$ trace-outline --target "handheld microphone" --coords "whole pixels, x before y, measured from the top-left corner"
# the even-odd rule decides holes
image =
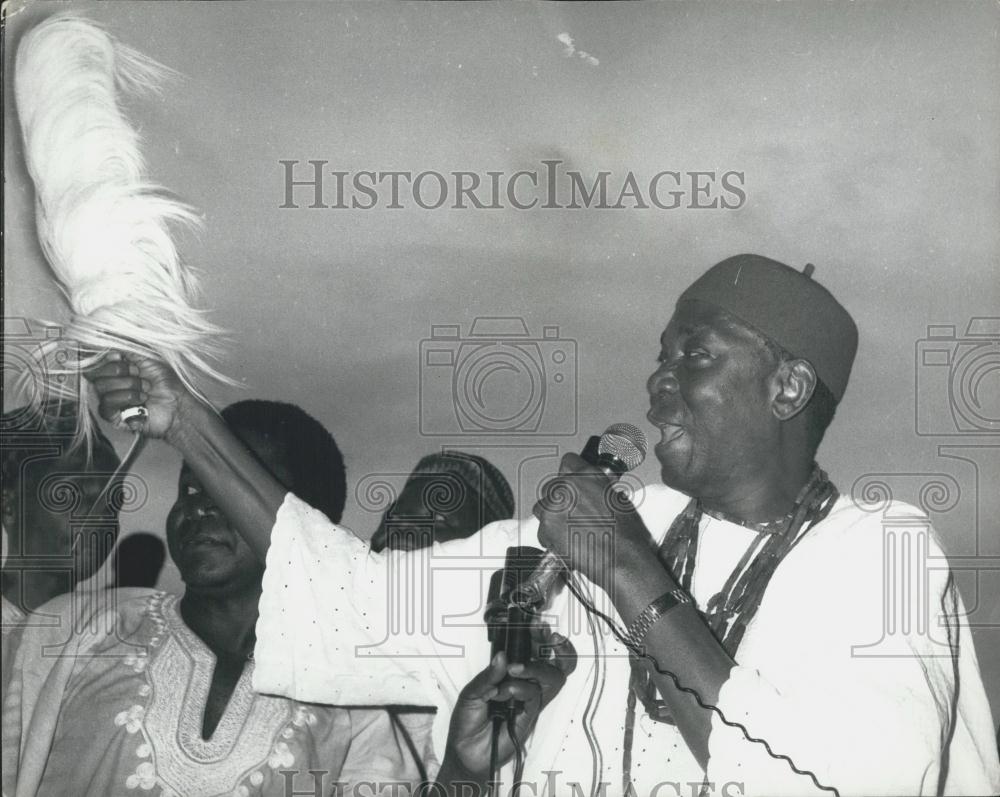
[[[617,423],[608,427],[599,439],[594,457],[593,436],[581,455],[590,463],[597,466],[607,475],[615,480],[642,464],[647,452],[647,443],[644,433],[636,426],[626,423]],[[521,607],[538,606],[545,603],[555,583],[568,568],[560,556],[552,552],[547,552],[539,565],[529,578],[511,593],[510,600]]]
[[[507,550],[504,568],[492,574],[484,619],[487,624],[488,638],[491,643],[491,658],[501,651],[505,652],[509,664],[519,663],[528,664],[532,659],[532,643],[530,633],[532,615],[526,609],[511,602],[511,597],[537,568],[545,551],[529,546],[510,546]],[[512,699],[502,702],[490,701],[490,717],[505,719],[512,710],[515,714],[523,708],[518,701]]]

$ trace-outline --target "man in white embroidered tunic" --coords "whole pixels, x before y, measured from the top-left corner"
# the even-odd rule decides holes
[[[254,633],[263,567],[187,466],[181,470],[178,496],[167,520],[167,545],[187,587],[182,598],[139,588],[96,593],[102,600],[81,602],[64,596],[47,604],[23,630],[4,680],[8,687],[3,709],[3,788],[8,797],[69,794],[113,797],[146,792],[163,797],[207,797],[211,795],[272,795],[330,793],[336,783],[371,782],[369,793],[378,793],[380,785],[419,780],[419,764],[382,710],[350,710],[311,705],[280,697],[255,694],[252,687]],[[278,402],[243,401],[224,410],[221,417],[280,483],[337,519],[341,514],[346,490],[343,460],[330,433],[299,408]]]
[[[524,777],[535,794],[604,793],[648,796],[705,792],[709,794],[979,794],[1000,792],[1000,774],[992,722],[962,604],[946,567],[928,568],[923,561],[945,562],[926,515],[902,503],[868,507],[840,494],[814,462],[816,449],[846,387],[857,343],[857,329],[844,308],[812,276],[766,258],[743,254],[718,263],[683,293],[660,340],[660,362],[647,384],[663,481],[608,509],[608,478],[575,455],[567,455],[530,521],[493,523],[473,538],[433,546],[422,567],[406,552],[372,555],[362,542],[274,484],[173,378],[147,363],[111,363],[93,376],[106,419],[138,399],[148,404],[151,435],[163,437],[181,451],[219,503],[240,516],[239,528],[267,561],[258,627],[256,688],[302,699],[333,702],[435,704],[439,709],[434,741],[440,752],[446,745],[447,719],[461,687],[490,656],[486,634],[477,625],[490,572],[501,565],[507,545],[540,545],[560,554],[580,576],[573,595],[565,588],[550,601],[549,618],[586,656],[544,713],[528,743]],[[392,597],[402,573],[428,608],[431,634],[394,629]],[[919,584],[922,601],[900,601],[920,616],[884,628],[885,572],[897,568],[897,584]],[[927,551],[927,560],[892,558],[886,530]],[[584,612],[581,599],[597,605],[628,633],[628,650],[601,620]],[[553,498],[570,487],[575,501],[560,506]],[[656,664],[629,658],[629,652],[645,652]]]

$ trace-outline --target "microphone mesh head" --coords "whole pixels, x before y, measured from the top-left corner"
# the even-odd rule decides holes
[[[607,455],[619,461],[625,466],[625,470],[632,470],[642,463],[647,453],[647,442],[644,433],[637,427],[628,423],[617,423],[608,427],[599,440],[598,453],[602,455]]]

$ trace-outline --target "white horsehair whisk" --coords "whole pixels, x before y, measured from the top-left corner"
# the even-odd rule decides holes
[[[35,187],[38,240],[58,283],[73,312],[62,337],[78,346],[79,355],[62,362],[54,361],[60,340],[44,342],[35,353],[41,367],[38,372],[23,371],[22,388],[35,379],[45,382],[29,392],[37,402],[48,394],[79,401],[78,437],[89,445],[93,429],[85,381],[65,378],[95,365],[111,350],[167,363],[195,396],[204,397],[195,382],[204,377],[234,384],[209,364],[220,352],[217,341],[222,333],[194,304],[198,282],[192,269],[181,261],[170,230],[175,226],[199,227],[199,215],[150,180],[140,148],[140,136],[121,108],[122,96],[157,94],[161,83],[172,71],[117,41],[97,24],[69,12],[47,18],[25,34],[18,49],[15,67],[15,91],[27,167]],[[144,410],[121,414],[138,437]]]

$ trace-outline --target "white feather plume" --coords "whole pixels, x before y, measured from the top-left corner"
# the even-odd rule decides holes
[[[222,332],[193,304],[198,282],[192,270],[181,262],[171,234],[171,225],[199,226],[199,215],[149,180],[137,132],[121,110],[120,93],[153,93],[171,71],[117,41],[99,26],[75,14],[61,13],[45,20],[22,37],[15,64],[15,90],[28,170],[35,184],[37,228],[41,246],[73,313],[64,334],[87,355],[61,365],[47,362],[41,372],[63,379],[50,379],[49,392],[58,391],[67,373],[90,366],[112,348],[170,364],[188,388],[200,396],[195,379],[206,376],[232,384],[209,363],[219,352],[216,342]],[[86,388],[78,379],[70,390],[81,403],[80,427],[85,435],[90,430]],[[46,345],[38,356],[51,359],[53,344]]]

